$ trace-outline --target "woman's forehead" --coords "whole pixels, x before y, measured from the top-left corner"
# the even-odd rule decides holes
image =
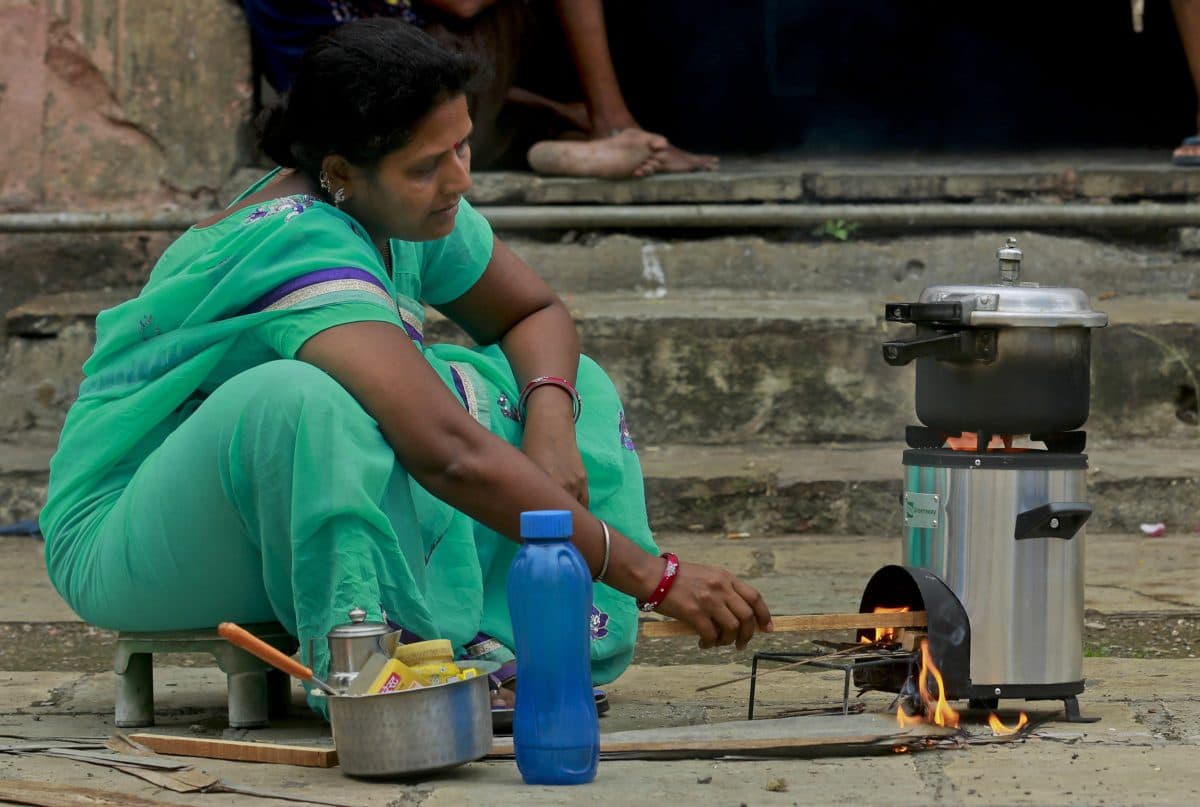
[[[394,153],[405,160],[418,160],[448,151],[470,134],[472,127],[465,96],[459,95],[437,105],[417,123],[408,142]]]

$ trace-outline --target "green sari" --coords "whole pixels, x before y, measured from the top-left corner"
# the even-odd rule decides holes
[[[427,492],[400,467],[374,421],[332,377],[294,358],[306,340],[326,328],[357,321],[383,321],[401,327],[478,423],[515,446],[522,440],[514,375],[500,348],[424,344],[424,304],[439,305],[460,297],[481,277],[491,257],[493,235],[486,221],[463,201],[451,235],[428,243],[392,242],[392,273],[355,219],[309,196],[291,196],[237,211],[209,227],[190,229],[164,253],[139,295],[97,318],[97,343],[52,461],[48,502],[41,515],[50,580],[85,621],[111,630],[142,631],[211,627],[221,621],[278,621],[316,654],[309,661],[319,675],[327,670],[324,634],[357,606],[422,638],[448,637],[461,651],[471,643],[497,661],[511,659],[512,635],[506,600],[507,571],[517,546]],[[641,472],[617,394],[604,372],[582,356],[576,384],[585,403],[576,435],[589,480],[591,509],[648,551],[656,552],[647,522]],[[638,615],[632,598],[597,584],[591,617],[593,674],[597,684],[615,679],[632,659]]]

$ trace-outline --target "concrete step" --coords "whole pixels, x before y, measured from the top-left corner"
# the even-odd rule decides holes
[[[729,536],[793,534],[900,535],[902,524],[899,500],[902,489],[902,443],[887,443],[713,446],[643,443],[638,448],[645,472],[648,508],[655,531],[714,532]],[[1095,440],[1089,446],[1089,498],[1095,510],[1088,529],[1100,532],[1139,534],[1139,524],[1164,522],[1173,534],[1200,529],[1200,453],[1195,446],[1163,441],[1129,443]],[[54,435],[29,431],[23,440],[0,444],[0,524],[35,518],[44,502],[48,463],[54,447]]]
[[[585,350],[608,370],[622,392],[635,438],[648,443],[781,443],[897,439],[914,419],[914,369],[888,367],[881,358],[880,345],[887,334],[904,331],[882,325],[883,299],[861,295],[737,293],[726,291],[688,290],[653,299],[637,293],[569,294],[564,297],[577,319]],[[1121,296],[1094,303],[1112,317],[1110,327],[1094,331],[1092,413],[1086,428],[1099,435],[1129,439],[1172,437],[1195,444],[1200,438],[1197,425],[1196,374],[1200,364],[1200,301],[1179,296]],[[95,312],[124,299],[128,291],[43,296],[8,313],[9,338],[0,390],[0,435],[58,428],[80,380],[80,367],[91,351]],[[460,341],[464,338],[451,323],[431,315],[428,337],[433,341]]]
[[[665,175],[646,180],[620,182],[544,177],[522,172],[476,172],[471,197],[474,204],[658,204],[796,201],[805,203],[882,201],[887,202],[1065,200],[1114,201],[1161,198],[1174,200],[1200,194],[1200,174],[1177,170],[1158,149],[1150,150],[1052,152],[939,156],[935,159],[893,154],[840,154],[831,157],[724,159],[719,174]]]
[[[554,241],[564,237],[593,243],[588,232],[639,229],[657,246],[669,288],[688,284],[783,291],[855,288],[873,293],[912,295],[928,282],[967,281],[975,271],[989,278],[995,249],[1012,228],[973,241],[972,229],[993,229],[1025,208],[1056,216],[1020,226],[1055,239],[1065,231],[1093,232],[1098,242],[1062,237],[1062,252],[1031,242],[1030,259],[1042,283],[1072,278],[1092,292],[1166,293],[1195,275],[1195,265],[1173,266],[1183,252],[1200,249],[1191,206],[1200,195],[1200,173],[1173,168],[1160,150],[1142,151],[915,157],[902,154],[838,155],[834,158],[728,159],[717,174],[667,175],[632,182],[540,177],[527,173],[477,173],[470,199],[506,221],[503,211],[533,212],[501,233],[515,241],[532,241],[531,228]],[[212,210],[107,210],[0,214],[0,266],[14,270],[0,273],[0,312],[42,293],[139,284],[173,237]],[[613,290],[643,283],[642,238],[606,245],[601,236],[595,250],[529,250],[530,261],[565,291]],[[636,215],[638,206],[704,214],[699,205],[715,215],[726,209],[765,206],[826,211],[806,226],[730,224],[718,232],[703,214],[687,225],[647,227]],[[261,174],[262,168],[238,170],[220,194],[222,205]],[[580,211],[579,223],[538,223],[557,208]],[[1121,243],[1105,246],[1111,234],[1100,213],[1121,214]],[[936,235],[962,231],[963,250],[943,245]],[[959,211],[930,219],[928,211],[948,204]],[[899,218],[876,214],[907,206],[914,209]],[[610,224],[587,223],[589,206]],[[633,212],[617,225],[610,214],[620,208]],[[893,248],[887,238],[904,235]]]
[[[1093,296],[1200,293],[1200,233],[1157,230],[1150,239],[1117,241],[1056,231],[990,228],[986,230],[869,236],[852,230],[844,242],[806,230],[768,233],[761,231],[616,234],[576,230],[543,234],[501,233],[507,243],[560,293],[637,292],[661,296],[689,290],[752,290],[765,293],[843,293],[913,299],[928,285],[947,283],[994,283],[997,274],[995,251],[1011,235],[1025,252],[1024,277],[1041,284],[1080,287]],[[115,232],[0,234],[0,266],[14,269],[0,275],[0,311],[8,310],[43,293],[139,286],[170,241],[168,233]]]
[[[1080,287],[1094,298],[1146,294],[1200,294],[1200,243],[1170,239],[1164,243],[1112,242],[1093,237],[1022,230],[988,230],[962,233],[940,233],[863,238],[851,233],[847,241],[814,237],[809,233],[771,239],[755,233],[715,236],[698,233],[676,237],[572,232],[553,240],[536,240],[520,233],[506,242],[560,293],[638,291],[652,295],[670,295],[681,291],[733,289],[769,293],[839,293],[914,300],[927,285],[997,282],[996,250],[1012,235],[1025,253],[1024,278],[1041,284]]]

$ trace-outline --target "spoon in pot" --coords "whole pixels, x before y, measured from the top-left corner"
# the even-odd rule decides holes
[[[329,695],[340,694],[323,680],[315,676],[312,670],[268,644],[234,623],[224,622],[218,626],[217,632],[220,636],[236,646],[250,653],[274,667],[302,681],[310,682]]]

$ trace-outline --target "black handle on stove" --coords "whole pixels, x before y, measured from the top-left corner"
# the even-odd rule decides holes
[[[883,343],[883,355],[886,362],[893,366],[905,365],[918,358],[931,358],[944,361],[993,361],[997,354],[997,337],[994,329],[971,329],[967,328],[909,340],[892,340]]]
[[[1094,512],[1090,504],[1077,502],[1058,502],[1042,505],[1018,514],[1015,524],[1015,540],[1035,538],[1059,538],[1068,540],[1074,537]]]
[[[947,302],[923,303],[889,303],[885,305],[885,320],[890,322],[911,323],[946,326],[964,325],[962,302],[957,301]]]

